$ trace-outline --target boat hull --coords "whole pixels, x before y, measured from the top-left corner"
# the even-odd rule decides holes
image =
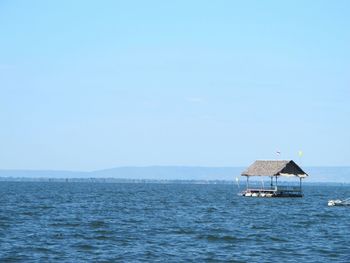
[[[350,201],[348,200],[343,201],[338,199],[339,200],[329,200],[328,202],[328,206],[350,206]]]

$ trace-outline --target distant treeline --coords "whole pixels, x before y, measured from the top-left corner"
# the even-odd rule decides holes
[[[233,185],[243,189],[246,185],[246,183],[242,181],[238,182],[238,184],[233,180],[166,180],[144,179],[137,179],[115,178],[50,178],[40,177],[36,178],[24,177],[0,177],[0,182],[42,182],[65,183],[125,183],[148,184],[218,184]],[[350,185],[350,183],[344,182],[308,182],[306,181],[302,183],[305,185],[333,185],[337,186],[344,185]],[[262,181],[255,180],[251,180],[251,184],[259,185]],[[282,181],[279,183],[291,183]]]
[[[240,176],[245,167],[197,167],[175,166],[148,166],[146,167],[120,167],[109,169],[86,172],[82,171],[61,171],[39,170],[0,170],[0,180],[9,180],[14,181],[18,180],[33,181],[56,181],[60,182],[65,181],[83,182],[90,181],[103,182],[136,183],[140,182],[144,183],[153,182],[161,183],[163,182],[168,183],[172,182],[177,183],[185,182],[202,183],[236,183],[236,179],[243,184],[244,179]],[[304,182],[321,182],[350,183],[350,167],[302,167],[310,176]]]
[[[42,177],[38,178],[20,177],[0,177],[0,181],[17,182],[56,182],[67,183],[71,182],[82,183],[146,183],[169,184],[233,184],[233,181],[223,180],[166,180],[144,179],[136,179],[114,178],[46,178]]]

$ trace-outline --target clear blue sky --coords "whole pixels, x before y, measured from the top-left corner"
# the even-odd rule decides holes
[[[1,0],[0,5],[0,168],[89,170],[126,165],[190,165],[213,166],[246,166],[256,159],[274,159],[276,150],[280,150],[282,159],[298,159],[297,150],[304,150],[302,165],[350,165],[350,1],[116,1],[31,1]]]

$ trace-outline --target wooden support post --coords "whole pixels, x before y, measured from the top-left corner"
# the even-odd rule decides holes
[[[271,182],[270,187],[272,190],[273,186],[273,177],[271,175]]]
[[[276,176],[276,180],[275,178],[276,184],[275,186],[277,191],[277,174]]]

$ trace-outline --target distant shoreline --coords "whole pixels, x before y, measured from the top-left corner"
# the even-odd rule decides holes
[[[115,178],[93,178],[95,177],[87,178],[61,178],[39,177],[0,177],[0,182],[41,182],[64,183],[101,183],[134,184],[188,184],[209,185],[217,184],[238,186],[234,179],[230,180],[168,180],[146,179],[137,179]],[[350,185],[350,182],[316,182],[318,181],[308,182],[306,181],[302,183],[307,186],[308,185],[330,185],[337,186],[346,185]],[[240,188],[244,188],[246,186],[245,182],[240,182],[239,185]],[[259,184],[261,182],[252,180],[251,183]]]
[[[228,184],[235,183],[238,177],[241,184],[245,184],[245,178],[241,177],[241,173],[247,167],[207,167],[185,166],[146,166],[144,167],[120,167],[108,169],[92,171],[76,171],[42,170],[20,170],[0,169],[0,181],[15,181],[84,181],[131,182],[155,182],[159,183],[168,182],[173,182],[178,183],[183,181],[203,184],[214,183]],[[350,183],[350,167],[303,167],[304,171],[309,174],[308,178],[304,180],[304,183],[336,183],[341,184],[346,183]]]

